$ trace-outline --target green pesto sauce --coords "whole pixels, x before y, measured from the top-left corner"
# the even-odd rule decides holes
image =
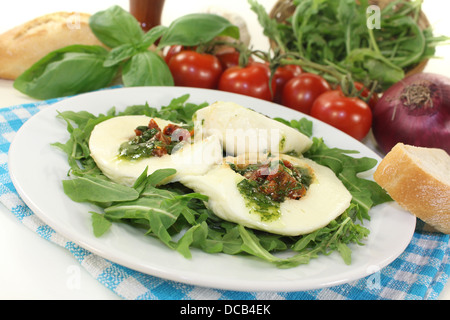
[[[281,215],[280,205],[286,198],[288,194],[293,188],[288,188],[280,191],[280,195],[284,193],[284,197],[279,201],[275,200],[270,196],[260,191],[259,188],[264,182],[245,178],[237,184],[239,192],[243,195],[245,202],[251,213],[260,215],[261,221],[268,222],[277,220]],[[299,184],[295,187],[304,186],[307,190],[312,182],[313,178],[311,173],[308,168],[297,167],[293,168],[296,170],[291,170],[283,166],[286,171],[293,177],[294,177]],[[258,169],[261,165],[255,164],[249,165],[244,168],[239,168],[233,164],[229,164],[232,170],[244,176],[246,173],[254,171]]]
[[[286,141],[286,137],[284,134],[280,140],[279,144],[279,148],[280,150],[284,149]]]
[[[259,215],[262,221],[268,222],[277,220],[281,215],[280,207],[280,203],[273,200],[268,196],[262,193],[257,190],[258,184],[255,180],[244,179],[239,182],[237,186],[239,191],[244,197],[245,202],[251,213]]]
[[[139,142],[139,139],[132,139],[132,140],[125,142],[120,146],[119,151],[119,158],[129,160],[139,160],[137,159],[152,157],[154,151],[157,147],[162,146],[161,142],[156,140],[152,141]]]
[[[179,142],[177,141],[172,142],[169,144],[165,143],[159,140],[155,139],[155,135],[160,131],[154,128],[149,129],[148,127],[144,126],[140,126],[135,129],[142,131],[142,135],[136,136],[132,139],[121,144],[119,148],[119,153],[118,157],[121,159],[132,160],[137,160],[142,158],[146,158],[154,156],[154,151],[158,148],[162,148],[166,149],[168,155],[172,153],[173,147]]]

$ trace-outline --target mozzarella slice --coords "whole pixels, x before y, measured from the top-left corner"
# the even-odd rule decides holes
[[[159,169],[172,168],[177,170],[176,174],[163,181],[163,183],[178,181],[181,176],[186,175],[197,175],[206,173],[212,166],[222,162],[223,156],[222,147],[219,140],[216,136],[210,136],[205,139],[194,144],[180,142],[175,148],[171,155],[167,154],[161,157],[150,157],[137,160],[129,160],[118,157],[119,153],[119,148],[121,144],[132,139],[135,135],[134,130],[139,126],[146,126],[152,118],[145,116],[121,116],[109,119],[95,126],[90,136],[89,145],[92,157],[101,171],[113,181],[122,184],[131,186],[144,170],[148,166],[148,175]],[[170,122],[162,119],[154,118],[155,121],[161,129],[165,128]]]
[[[279,204],[279,215],[274,219],[266,219],[258,213],[240,192],[237,185],[245,178],[231,169],[229,162],[242,161],[242,158],[227,158],[222,165],[214,167],[204,175],[198,176],[189,175],[181,177],[180,182],[194,190],[209,197],[207,205],[217,216],[225,220],[237,223],[247,227],[281,235],[295,236],[312,232],[328,224],[342,213],[349,207],[352,196],[330,168],[318,164],[308,159],[281,155],[281,159],[289,161],[295,166],[309,168],[313,174],[313,180],[305,195],[300,200],[287,199]],[[249,161],[248,157],[245,161]]]
[[[300,155],[311,147],[312,143],[311,139],[297,130],[267,116],[244,107],[232,102],[216,102],[209,106],[198,110],[194,115],[195,130],[196,136],[202,137],[206,136],[215,135],[219,136],[226,152],[230,155],[237,155],[245,153],[269,153],[273,154],[284,153],[295,154]]]

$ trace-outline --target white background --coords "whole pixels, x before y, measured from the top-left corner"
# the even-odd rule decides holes
[[[42,238],[23,225],[0,204],[0,299],[120,299],[117,295],[102,285],[83,269],[68,251]],[[128,10],[128,0],[113,1],[99,0],[86,0],[68,1],[46,0],[34,1],[28,0],[0,1],[0,34],[13,27],[43,14],[59,11],[74,11],[92,13],[102,10],[116,4]],[[187,2],[183,0],[166,0],[162,20],[162,25],[167,25],[174,19],[188,13],[205,11],[208,7],[217,7],[237,13],[245,18],[251,37],[251,43],[254,48],[267,49],[268,43],[262,32],[254,14],[245,0],[197,0]],[[423,8],[434,29],[436,34],[445,34],[450,35],[450,21],[448,17],[450,6],[450,2],[446,0],[425,0]],[[12,81],[0,79],[0,108],[35,101],[23,95],[12,88]],[[425,71],[450,75],[450,46],[443,46],[438,49],[437,55],[444,58],[430,61]],[[277,1],[274,0],[258,0],[269,11]],[[450,299],[450,282],[441,294],[440,299]]]

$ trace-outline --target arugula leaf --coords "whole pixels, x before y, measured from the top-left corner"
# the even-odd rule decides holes
[[[331,67],[344,75],[350,74],[353,80],[365,83],[369,88],[375,81],[378,85],[377,90],[382,91],[401,80],[407,72],[423,60],[434,56],[436,46],[444,41],[448,41],[448,37],[434,37],[431,27],[422,30],[419,19],[422,1],[414,1],[400,0],[387,2],[377,18],[380,22],[380,29],[368,27],[367,22],[371,18],[366,11],[371,1],[365,0],[356,1],[352,0],[329,1],[325,0],[295,0],[291,2],[293,14],[284,21],[278,21],[277,17],[271,18],[261,5],[257,4],[256,0],[248,0],[260,23],[263,28],[265,34],[282,52],[301,57],[302,62],[315,63],[325,67]],[[334,77],[330,77],[330,81],[341,81]],[[320,73],[319,69],[313,68],[312,72]]]
[[[92,212],[91,215],[93,230],[94,236],[96,237],[100,237],[104,234],[111,228],[112,224],[112,222],[106,218],[103,214],[95,213],[97,212]]]
[[[286,52],[287,50],[282,39],[282,36],[278,28],[278,25],[276,21],[271,19],[267,13],[265,7],[260,4],[254,0],[248,0],[251,10],[255,12],[257,16],[259,22],[262,27],[263,25],[263,31],[264,35],[276,42],[276,43],[283,52]]]
[[[281,118],[273,118],[276,120],[294,128],[308,137],[311,137],[313,132],[312,130],[313,128],[312,122],[306,119],[307,118],[302,118],[299,120],[294,119],[289,121],[286,120]]]
[[[69,111],[58,113],[58,117],[64,120],[67,124],[67,129],[70,134],[69,140],[65,143],[55,142],[52,145],[62,150],[67,155],[72,174],[79,175],[90,173],[91,174],[102,174],[90,156],[90,152],[88,142],[91,132],[95,126],[95,125],[112,117],[114,113],[112,109],[108,114],[95,116],[87,111],[75,112]],[[75,128],[72,123],[77,125]]]
[[[259,240],[252,231],[238,224],[238,229],[243,242],[241,249],[246,252],[262,259],[273,263],[281,260],[273,255],[261,245]]]
[[[361,178],[357,175],[375,167],[377,163],[375,159],[364,157],[358,158],[349,156],[348,154],[355,154],[355,151],[338,149],[339,148],[329,148],[324,142],[323,138],[318,138],[314,137],[312,147],[303,155],[318,163],[326,166],[332,169],[336,175],[344,184],[353,196],[352,201],[359,204],[362,214],[365,218],[369,218],[368,213],[369,209],[374,206],[385,202],[392,201],[389,195],[377,184],[373,181]]]
[[[199,248],[204,251],[208,253],[219,253],[223,251],[223,242],[215,237],[211,237],[212,230],[209,228],[207,223],[204,221],[200,223],[195,225],[188,229],[182,237],[177,243],[176,250],[182,254],[186,258],[191,258],[192,256],[190,249],[190,247],[194,247]]]
[[[194,226],[187,230],[178,242],[176,248],[176,250],[180,253],[186,258],[190,259],[192,256],[190,249],[193,246],[194,242],[199,242],[198,238],[200,237],[204,240],[206,239],[206,235],[204,231],[204,226],[207,226],[206,225],[205,221],[200,224],[194,225]]]
[[[144,171],[143,175],[145,178],[145,187],[149,186],[151,187],[155,187],[162,183],[165,179],[170,177],[174,175],[177,171],[174,169],[161,169],[154,172],[150,175],[146,176],[147,171],[148,170]],[[138,180],[137,183],[139,183]]]
[[[63,182],[63,188],[65,193],[75,202],[84,202],[105,203],[116,201],[125,201],[137,199],[139,193],[133,188],[111,182],[104,179],[87,175],[75,179],[65,180]]]

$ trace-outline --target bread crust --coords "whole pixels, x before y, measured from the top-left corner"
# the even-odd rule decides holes
[[[444,176],[450,174],[447,172],[442,172],[442,177],[436,175],[421,164],[421,161],[429,161],[415,154],[415,147],[409,146],[399,143],[386,155],[377,168],[374,174],[374,179],[381,187],[385,189],[394,200],[401,206],[413,214],[439,231],[450,235],[450,188],[449,181]],[[438,158],[443,164],[442,168],[447,168],[450,162],[450,158],[444,150],[430,148],[426,152],[433,153],[434,158]]]
[[[14,80],[36,62],[49,53],[60,48],[74,44],[93,45],[100,45],[104,46],[95,36],[92,32],[89,26],[89,20],[90,14],[75,12],[56,12],[35,18],[0,35],[0,78]]]

